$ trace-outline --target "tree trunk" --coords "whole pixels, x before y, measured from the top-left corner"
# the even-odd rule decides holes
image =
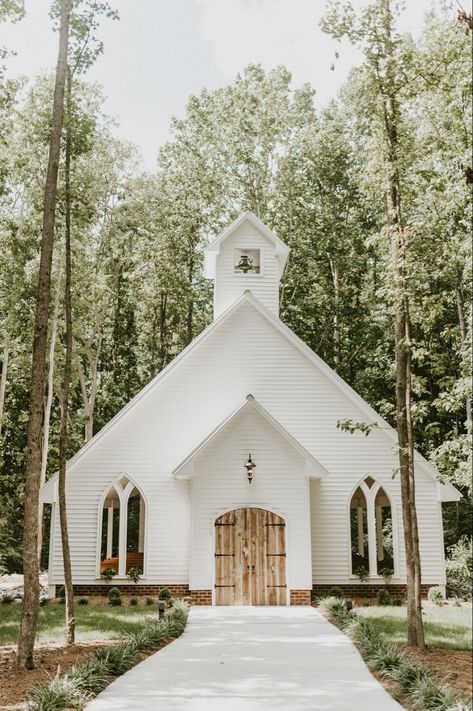
[[[3,349],[2,365],[2,369],[0,379],[0,436],[1,438],[4,411],[6,388],[8,368],[10,350],[9,343],[9,337],[7,332],[5,339]]]
[[[334,360],[334,370],[338,372],[340,365],[340,325],[339,321],[340,309],[340,270],[338,262],[329,257],[334,290],[334,302],[333,325]]]
[[[66,131],[65,164],[65,315],[65,335],[66,345],[64,369],[61,396],[59,446],[59,461],[58,494],[65,589],[66,611],[66,640],[68,644],[73,644],[75,631],[74,605],[71,562],[67,523],[66,490],[66,475],[68,432],[68,406],[72,364],[72,319],[71,296],[71,202],[70,179],[71,149],[71,76],[68,72],[67,87],[67,108]]]
[[[409,300],[407,286],[407,237],[402,223],[401,200],[401,186],[398,165],[398,156],[400,148],[398,130],[398,108],[393,78],[393,52],[391,30],[392,21],[389,0],[385,0],[386,33],[385,38],[385,48],[387,64],[387,88],[384,104],[384,114],[387,146],[388,176],[387,211],[387,221],[392,237],[392,252],[395,287],[395,356],[396,378],[396,418],[398,438],[399,462],[407,574],[408,644],[423,650],[425,646],[420,592],[421,572],[415,493],[414,453],[411,410],[411,348],[409,322]]]
[[[54,389],[54,385],[53,381],[54,377],[55,355],[61,286],[62,278],[62,269],[60,263],[57,282],[50,340],[48,372],[47,387],[47,395],[44,414],[42,456],[40,487],[45,484],[49,447],[49,437],[50,419]],[[43,537],[43,503],[39,501],[38,512],[38,556],[39,566],[41,566],[41,556]]]
[[[460,334],[460,339],[462,350],[465,346],[466,338],[467,337],[463,303],[462,297],[459,288],[456,292],[457,309]],[[467,433],[470,435],[472,432],[472,402],[470,397],[467,397],[465,403]]]
[[[160,369],[164,368],[166,364],[167,358],[166,336],[167,302],[167,292],[161,291],[160,295],[159,318],[159,340],[160,346],[159,351]]]
[[[187,344],[191,343],[193,339],[193,321],[194,307],[193,288],[194,266],[194,259],[193,252],[191,252],[191,256],[189,257],[188,268],[188,274],[190,295],[189,300],[187,314]],[[194,245],[192,241],[191,249],[194,250]]]
[[[25,473],[25,488],[23,554],[24,596],[18,641],[17,658],[17,670],[33,668],[33,653],[39,605],[39,572],[37,546],[39,486],[41,471],[41,443],[46,356],[52,256],[53,251],[57,184],[64,110],[64,98],[68,47],[71,0],[62,0],[59,39],[59,51],[56,71],[50,144],[43,208],[43,221],[32,356],[32,365]]]

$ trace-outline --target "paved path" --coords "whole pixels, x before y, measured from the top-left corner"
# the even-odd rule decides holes
[[[180,638],[139,664],[111,684],[85,708],[89,711],[346,711],[402,711],[402,709],[372,676],[350,640],[313,608],[303,607],[192,607],[185,633]]]

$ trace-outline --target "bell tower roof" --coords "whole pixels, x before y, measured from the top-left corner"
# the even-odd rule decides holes
[[[283,241],[252,212],[247,211],[243,213],[233,222],[205,249],[204,273],[207,278],[214,280],[214,319],[218,316],[246,291],[250,291],[277,316],[279,311],[279,284],[286,265],[290,249]]]

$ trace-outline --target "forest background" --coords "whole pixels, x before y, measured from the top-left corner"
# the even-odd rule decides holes
[[[386,227],[386,159],[378,95],[366,63],[354,68],[335,100],[321,110],[311,85],[293,86],[290,71],[281,65],[266,73],[260,65],[250,65],[229,85],[189,97],[184,118],[172,120],[170,140],[159,150],[156,171],[143,172],[134,146],[115,137],[112,118],[103,113],[103,89],[82,76],[74,80],[71,117],[72,127],[71,191],[72,209],[73,378],[71,390],[69,451],[71,455],[107,423],[143,386],[173,359],[212,320],[212,284],[201,276],[203,252],[209,241],[243,210],[252,210],[292,248],[281,286],[281,319],[393,425],[394,421],[394,293],[389,237]],[[397,37],[401,109],[398,159],[404,196],[404,216],[409,238],[408,280],[413,340],[413,416],[416,447],[464,494],[460,503],[443,504],[446,549],[454,561],[471,562],[471,245],[471,29],[457,11],[438,5],[415,40],[407,34]],[[44,74],[31,81],[8,79],[0,72],[0,568],[7,573],[21,571],[24,473],[34,314],[45,177],[50,131],[53,75]],[[59,401],[64,359],[64,165],[60,169],[49,339],[49,355],[43,438],[43,477],[47,478],[58,469]],[[12,17],[21,3],[1,0],[0,20]],[[47,567],[47,535],[43,536],[43,563]],[[8,62],[8,48],[0,49],[3,64]]]

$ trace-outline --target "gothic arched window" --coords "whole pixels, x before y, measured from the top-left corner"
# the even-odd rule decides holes
[[[363,569],[369,572],[370,578],[382,574],[383,569],[389,569],[396,575],[396,568],[394,519],[392,509],[391,500],[383,487],[369,475],[357,487],[350,500],[350,532],[351,574],[356,575],[359,570]]]
[[[103,499],[99,524],[101,528],[100,545],[100,561],[99,572],[103,573],[106,569],[112,569],[116,575],[124,577],[131,568],[138,568],[142,573],[144,569],[145,512],[145,503],[142,494],[133,482],[126,476],[122,476],[110,486]]]

